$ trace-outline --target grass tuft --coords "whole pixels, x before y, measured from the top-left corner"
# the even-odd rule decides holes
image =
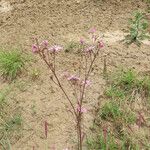
[[[24,67],[25,63],[25,59],[23,55],[20,51],[15,50],[9,51],[4,51],[4,50],[0,52],[0,73],[3,78],[10,81],[11,79],[11,81],[15,79],[16,79],[16,78],[21,72]]]

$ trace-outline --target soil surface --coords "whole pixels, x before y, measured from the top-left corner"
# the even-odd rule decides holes
[[[103,60],[103,56],[107,54],[107,67],[109,71],[119,67],[133,68],[134,69],[141,72],[150,72],[150,41],[144,41],[140,48],[135,45],[131,45],[130,47],[126,47],[123,43],[120,42],[124,37],[128,28],[128,20],[134,11],[139,10],[145,11],[147,8],[146,4],[140,0],[79,0],[0,0],[0,47],[13,48],[18,47],[27,53],[31,52],[32,38],[36,36],[41,40],[47,39],[52,44],[59,44],[66,45],[72,41],[78,42],[81,37],[88,39],[88,31],[91,27],[95,27],[105,44],[105,48],[102,50],[101,55],[97,60],[94,71],[91,78],[93,84],[92,85],[89,90],[85,104],[89,111],[85,116],[85,122],[88,122],[87,127],[91,126],[92,118],[92,108],[97,104],[98,98],[102,95],[105,82],[102,76]],[[34,146],[36,150],[44,150],[47,144],[50,150],[54,145],[59,150],[74,146],[75,138],[75,134],[72,116],[68,113],[65,98],[56,86],[49,80],[49,73],[43,62],[36,58],[36,62],[29,68],[29,72],[24,73],[23,77],[17,80],[17,87],[14,88],[10,97],[14,101],[12,109],[19,105],[23,115],[24,125],[23,136],[18,141],[14,143],[12,149],[17,150],[31,150]],[[75,54],[71,53],[65,54],[64,53],[58,58],[58,63],[61,68],[57,71],[72,70],[72,63],[77,61]],[[30,72],[34,67],[40,70],[41,74],[38,80],[32,81],[29,76]],[[45,140],[44,133],[44,121],[48,121],[49,127],[48,138]],[[1,89],[9,85],[0,80],[0,89]]]

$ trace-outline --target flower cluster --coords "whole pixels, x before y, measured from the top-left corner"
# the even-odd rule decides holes
[[[86,113],[87,113],[87,109],[85,107],[78,105],[77,108],[77,112]]]
[[[84,80],[75,75],[71,75],[67,72],[64,72],[61,76],[69,81],[72,85],[82,86],[86,85],[84,86],[87,87],[91,85],[91,81],[89,80]]]
[[[84,100],[86,96],[86,88],[90,86],[91,85],[91,81],[89,81],[90,73],[91,73],[93,69],[94,63],[98,55],[100,50],[104,47],[104,43],[98,38],[100,37],[96,35],[96,30],[97,29],[94,28],[90,29],[89,34],[92,38],[92,42],[90,43],[86,42],[83,38],[80,38],[80,41],[81,55],[78,55],[82,58],[78,58],[79,62],[78,73],[80,75],[72,74],[74,75],[67,73],[69,72],[65,72],[62,74],[62,78],[65,79],[71,88],[71,92],[72,96],[70,96],[70,92],[66,91],[66,89],[64,86],[63,81],[59,78],[59,74],[57,68],[57,58],[55,57],[57,53],[63,50],[63,46],[57,45],[49,46],[49,41],[45,40],[40,43],[39,43],[37,39],[35,39],[36,43],[32,45],[32,52],[38,54],[42,60],[43,60],[50,70],[52,74],[51,77],[52,81],[58,86],[65,96],[68,101],[68,104],[70,104],[71,108],[70,112],[73,114],[76,124],[77,129],[78,145],[78,149],[82,150],[82,147],[84,135],[82,124],[83,118],[83,114],[87,112],[87,109],[83,106],[84,104]],[[45,132],[45,136],[47,140],[48,134],[48,123],[46,120],[44,123]],[[75,98],[75,103],[73,100],[73,95]],[[67,148],[64,150],[68,150]],[[73,65],[74,66],[77,64]]]
[[[37,43],[32,45],[32,52],[34,53],[38,53],[44,51],[45,49],[52,53],[56,53],[64,49],[62,48],[64,47],[62,47],[58,45],[54,45],[50,47],[48,47],[49,44],[47,40],[42,41],[39,45],[38,41]]]
[[[91,56],[92,54],[96,54],[97,51],[104,47],[104,43],[99,38],[96,34],[96,29],[95,28],[91,28],[89,31],[89,33],[91,36],[93,43],[88,45],[83,38],[80,38],[80,41],[79,41],[82,46],[82,52],[87,56]]]

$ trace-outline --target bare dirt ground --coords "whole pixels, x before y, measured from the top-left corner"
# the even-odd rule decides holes
[[[139,48],[135,45],[132,45],[128,48],[118,41],[122,40],[123,36],[126,31],[129,19],[134,11],[138,9],[144,11],[147,7],[145,3],[140,0],[94,0],[4,0],[0,0],[0,46],[9,48],[16,47],[20,47],[23,51],[30,52],[32,41],[32,37],[35,36],[42,40],[46,39],[50,41],[50,43],[66,44],[71,41],[79,41],[80,37],[88,38],[87,31],[92,27],[96,28],[98,34],[102,35],[105,43],[105,47],[102,51],[102,57],[105,53],[107,56],[108,70],[112,70],[118,67],[124,66],[128,68],[133,68],[138,71],[143,72],[150,72],[150,42],[148,41]],[[44,150],[46,143],[50,148],[54,145],[60,150],[65,148],[74,144],[74,136],[75,132],[72,124],[73,121],[66,109],[64,104],[66,103],[65,99],[59,91],[49,80],[49,73],[43,63],[37,59],[37,62],[32,66],[30,70],[34,67],[38,68],[41,72],[40,78],[36,81],[31,81],[27,72],[17,83],[18,86],[13,89],[10,99],[14,101],[13,107],[19,105],[23,114],[24,125],[23,136],[18,141],[14,143],[13,148],[15,150],[31,150],[35,145],[35,149]],[[84,118],[87,122],[91,116],[91,111],[93,107],[97,102],[98,97],[102,94],[105,82],[101,76],[103,64],[103,60],[99,58],[96,63],[95,70],[92,76],[93,85],[89,91],[87,106],[90,111]],[[59,59],[60,66],[63,70],[72,68],[71,64],[75,61],[77,61],[74,54],[70,54],[66,57],[63,53]],[[45,141],[44,134],[44,121],[48,121],[49,125],[48,139]],[[0,89],[4,88],[8,84],[0,81]],[[33,110],[36,113],[33,115]]]

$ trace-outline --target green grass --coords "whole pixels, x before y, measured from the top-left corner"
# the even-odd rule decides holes
[[[115,74],[108,76],[106,85],[103,97],[101,98],[101,102],[102,106],[96,108],[95,114],[96,114],[94,119],[93,126],[91,129],[92,133],[92,138],[88,138],[87,142],[89,150],[107,150],[112,149],[131,150],[150,149],[149,144],[150,138],[147,136],[149,127],[145,125],[149,124],[149,119],[148,121],[149,116],[147,112],[149,112],[150,104],[150,74],[149,76],[142,73],[138,73],[131,69],[122,70],[116,71]],[[144,117],[145,121],[139,130],[142,130],[142,138],[140,133],[135,129],[138,127],[137,121],[139,118],[138,112],[141,112],[143,117]],[[105,126],[109,127],[109,136],[108,141],[104,141],[103,132],[99,130],[101,130]],[[142,108],[143,108],[148,111],[143,111]],[[110,138],[112,143],[110,145]],[[106,145],[108,146],[106,149]]]
[[[75,52],[79,47],[79,43],[72,41],[71,41],[68,43],[67,44],[65,47],[65,52]]]
[[[20,114],[17,114],[15,115],[3,124],[3,127],[4,131],[8,132],[12,131],[20,129],[18,128],[21,127],[22,123],[22,119]]]
[[[3,78],[7,80],[13,80],[20,74],[24,67],[25,63],[25,58],[23,54],[19,51],[18,50],[6,51],[4,51],[4,50],[0,52],[0,73]]]
[[[0,115],[2,113],[2,109],[5,109],[5,105],[7,104],[7,96],[10,92],[11,91],[11,87],[10,86],[0,91]]]
[[[138,91],[136,92],[140,93],[144,92],[144,94],[146,97],[150,96],[150,76],[144,75],[141,76],[137,74],[137,73],[132,70],[128,69],[130,70],[123,70],[119,71],[111,81],[111,88],[108,88],[105,93],[106,93],[107,96],[113,98],[120,98],[124,99],[127,95],[129,97],[133,91]]]
[[[133,143],[131,139],[127,138],[125,138],[122,140],[120,140],[116,141],[114,135],[109,132],[111,131],[107,131],[106,137],[104,137],[104,131],[100,130],[97,137],[92,137],[88,138],[86,142],[87,144],[88,150],[140,150],[140,148],[139,144],[135,143]]]
[[[112,120],[113,119],[114,120],[121,117],[123,113],[120,109],[118,105],[114,102],[109,102],[105,103],[105,104],[102,108],[100,112],[100,114],[101,118],[105,120],[105,119],[108,120]]]
[[[88,150],[110,150],[108,149],[113,150],[118,150],[118,145],[116,144],[114,139],[113,136],[112,137],[110,133],[107,134],[106,140],[103,133],[103,131],[100,131],[99,135],[98,136],[97,138],[96,136],[96,140],[92,138],[87,139],[87,142]]]
[[[136,83],[137,83],[137,79],[136,74],[133,70],[123,70],[119,72],[116,77],[116,80],[113,81],[116,86],[119,86],[125,90],[128,90],[134,87],[135,87]]]
[[[123,116],[124,122],[129,125],[130,124],[134,124],[135,123],[137,118],[136,117],[135,113],[131,111],[127,111],[129,112],[125,112]]]
[[[12,117],[11,117],[7,120],[3,120],[3,121],[0,125],[0,134],[2,138],[0,140],[0,146],[4,147],[3,148],[2,150],[9,149],[7,150],[11,149],[11,143],[12,137],[16,138],[20,136],[20,132],[22,128],[22,119],[20,114],[16,114]]]
[[[13,102],[9,100],[9,95],[12,89],[10,85],[9,87],[5,88],[4,89],[0,91],[0,149],[3,150],[11,150],[11,144],[13,140],[14,142],[16,138],[17,139],[21,136],[21,132],[20,132],[22,128],[23,123],[22,118],[20,112],[19,113],[17,108],[15,111],[12,112],[12,108],[9,104]]]
[[[120,99],[124,99],[125,98],[125,94],[124,91],[114,86],[109,87],[111,88],[106,89],[105,93],[107,97],[114,99],[119,98]]]

